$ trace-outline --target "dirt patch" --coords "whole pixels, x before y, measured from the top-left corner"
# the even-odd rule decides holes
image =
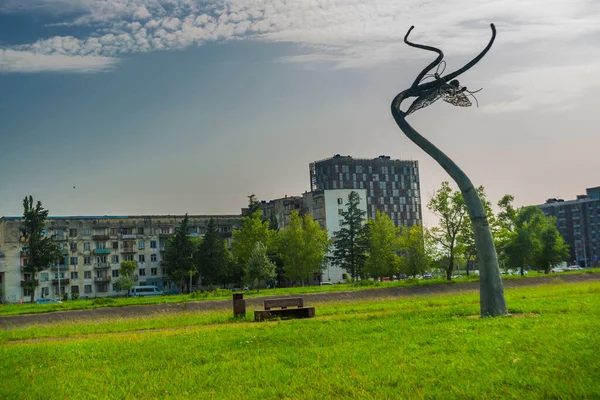
[[[39,314],[4,316],[0,317],[0,329],[7,329],[34,324],[42,324],[73,321],[107,319],[112,318],[128,318],[154,315],[179,313],[183,311],[197,311],[232,310],[232,300],[210,300],[194,302],[128,306],[120,307],[108,307],[92,309],[62,311]],[[420,296],[479,291],[479,281],[474,282],[439,284],[405,287],[377,288],[355,291],[313,293],[300,295],[255,297],[246,299],[247,308],[261,308],[265,299],[302,296],[307,304],[338,301],[354,301],[367,300],[386,297],[391,298],[414,296]],[[550,276],[504,280],[504,288],[513,288],[556,283],[556,277]],[[560,281],[566,283],[574,283],[600,280],[600,274],[574,274],[572,275],[560,275]]]

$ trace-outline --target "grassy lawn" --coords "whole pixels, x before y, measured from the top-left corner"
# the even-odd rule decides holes
[[[135,298],[118,298],[81,300],[67,301],[61,304],[20,304],[0,305],[0,316],[37,313],[105,307],[117,307],[135,305],[170,303],[178,303],[192,301],[231,299],[231,291],[221,289],[213,292],[207,292],[190,295],[189,294]],[[448,281],[444,279],[419,280],[411,279],[389,282],[383,282],[365,281],[354,284],[339,284],[328,286],[312,286],[255,290],[245,292],[245,297],[250,297],[276,295],[301,294],[323,292],[363,290],[374,288],[418,286],[455,283],[478,280],[477,276],[471,275]],[[503,279],[525,279],[538,276],[545,276],[534,271],[529,271],[529,274],[524,277],[514,275],[510,276],[503,276]],[[594,273],[600,273],[600,269],[589,269],[582,271],[574,271],[552,274],[554,277],[563,274]]]
[[[579,284],[557,283],[505,291],[511,312],[524,315],[492,319],[470,318],[479,312],[479,295],[471,294],[385,299],[366,302],[335,302],[315,304],[317,317],[313,319],[256,323],[246,320],[233,320],[228,312],[181,313],[177,315],[47,325],[0,331],[0,398],[227,398],[249,399],[294,398],[322,399],[327,398],[600,398],[600,369],[597,355],[600,348],[600,282]]]

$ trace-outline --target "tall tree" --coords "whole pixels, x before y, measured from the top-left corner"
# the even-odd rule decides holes
[[[247,208],[242,210],[243,217],[251,215],[257,211],[260,211],[260,202],[256,200],[256,194],[252,194],[246,197],[248,197],[248,206]]]
[[[23,199],[24,214],[22,228],[22,234],[24,242],[23,250],[27,255],[27,262],[23,267],[23,272],[29,275],[30,279],[25,279],[23,287],[31,293],[31,302],[34,303],[35,289],[38,285],[38,280],[35,279],[35,275],[44,270],[61,261],[63,257],[61,246],[54,242],[54,239],[44,234],[44,227],[49,211],[43,208],[41,201],[38,201],[35,206],[32,195]]]
[[[453,191],[450,187],[448,182],[442,182],[441,188],[435,191],[427,206],[439,220],[439,225],[430,230],[431,236],[443,249],[448,263],[445,269],[447,280],[451,280],[452,272],[454,268],[459,235],[465,228],[469,221],[463,197],[460,191]]]
[[[182,292],[184,287],[190,279],[190,274],[194,274],[196,270],[196,266],[194,262],[194,254],[197,252],[196,247],[190,237],[188,227],[189,219],[187,213],[176,230],[174,237],[170,238],[167,243],[163,260],[167,274],[172,277],[174,281],[178,283]],[[191,293],[191,286],[188,291]]]
[[[544,226],[546,217],[540,209],[534,206],[521,207],[516,213],[512,222],[512,231],[509,232],[506,242],[503,247],[503,250],[506,255],[507,261],[511,266],[519,268],[522,276],[524,275],[524,266],[535,264],[535,259],[540,247],[540,233]]]
[[[260,280],[268,280],[273,279],[276,275],[276,265],[268,258],[266,246],[262,242],[257,242],[246,264],[246,276],[251,285],[259,290]]]
[[[399,250],[401,254],[400,263],[400,270],[407,275],[415,277],[418,274],[423,274],[430,266],[432,262],[432,251],[431,239],[425,228],[419,224],[408,227],[403,227],[400,229],[399,246]]]
[[[333,254],[331,258],[331,262],[336,265],[347,271],[354,280],[363,275],[363,268],[367,253],[368,246],[367,235],[367,228],[365,223],[366,215],[366,211],[359,209],[360,197],[357,192],[353,191],[348,195],[347,210],[342,213],[342,226],[340,230],[334,233],[334,243]]]
[[[499,271],[497,255],[493,238],[483,205],[470,179],[453,160],[410,125],[405,118],[413,112],[423,108],[443,97],[450,103],[456,105],[470,105],[462,87],[456,78],[467,71],[479,62],[490,49],[496,37],[496,27],[491,23],[492,36],[488,44],[476,57],[460,68],[445,75],[436,73],[433,80],[426,81],[426,77],[436,68],[440,69],[444,61],[444,53],[436,47],[414,43],[407,39],[414,26],[410,28],[404,38],[404,42],[409,46],[436,53],[436,59],[425,67],[417,76],[412,85],[395,96],[391,105],[391,113],[398,126],[406,136],[433,158],[452,178],[456,182],[462,193],[472,222],[479,263],[480,277],[480,307],[482,316],[499,316],[507,314],[507,310],[502,280]],[[403,101],[410,98],[416,98],[404,112],[401,108]]]
[[[120,263],[119,273],[119,277],[115,283],[119,291],[120,290],[127,290],[127,296],[129,296],[131,288],[135,285],[135,280],[134,275],[137,265],[135,261],[124,261]]]
[[[327,251],[329,242],[326,230],[321,229],[320,225],[308,214],[301,217],[296,211],[293,211],[290,218],[290,223],[286,230],[280,233],[278,242],[280,255],[283,262],[283,270],[288,279],[295,281],[300,281],[303,285],[316,274],[322,272],[325,265]]]
[[[547,217],[539,235],[539,243],[540,243],[535,259],[537,266],[542,268],[547,275],[549,273],[553,266],[562,262],[568,260],[570,254],[568,245],[564,241],[555,225],[556,221],[554,217]]]
[[[400,268],[400,258],[397,253],[399,245],[398,230],[389,216],[385,213],[378,211],[376,213],[376,219],[367,221],[367,231],[368,253],[365,261],[364,270],[365,274],[375,279],[385,276],[389,276],[398,273]]]
[[[215,220],[211,218],[206,228],[206,232],[197,249],[196,258],[196,263],[203,283],[209,285],[213,285],[223,281],[225,272],[227,268],[226,264],[228,259],[226,252],[227,252],[224,241],[215,222]]]
[[[511,239],[515,230],[518,210],[513,207],[514,196],[506,193],[497,203],[499,210],[496,219],[496,224],[497,228],[494,235],[495,245],[498,253],[498,257],[504,265],[508,260],[508,255],[506,251],[507,246]]]
[[[257,242],[261,242],[266,246],[268,252],[271,245],[272,238],[274,235],[274,231],[269,230],[269,223],[262,220],[260,211],[256,211],[242,218],[242,225],[241,229],[233,231],[233,237],[232,252],[236,265],[236,273],[233,275],[243,278],[245,274],[245,266]]]

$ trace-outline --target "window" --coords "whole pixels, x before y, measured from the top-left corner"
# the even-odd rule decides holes
[[[108,285],[106,284],[98,284],[97,289],[98,287],[97,291],[100,292],[104,293],[108,292]]]
[[[145,269],[139,269],[139,276],[145,276],[146,274]]]
[[[95,248],[98,249],[106,249],[106,242],[95,242]]]
[[[338,198],[337,201],[338,204],[341,205],[343,204],[343,198]]]
[[[71,292],[72,294],[76,293],[79,294],[79,286],[77,285],[73,285],[75,286],[71,286]]]
[[[84,285],[84,292],[87,293],[91,293],[92,291],[92,285]]]
[[[112,270],[112,277],[114,278],[118,278],[119,276],[119,270]]]
[[[138,241],[138,249],[141,249],[139,250],[145,249],[145,241],[141,240],[143,241]]]
[[[42,290],[42,297],[47,296],[49,296],[49,288],[47,287],[43,287]]]
[[[70,265],[78,265],[78,257],[70,257]]]
[[[138,256],[138,262],[141,263],[145,263],[145,255],[141,254],[139,255]]]
[[[90,265],[91,263],[91,256],[84,256],[84,265]]]
[[[126,254],[128,255],[123,255],[123,260],[126,261],[134,261],[134,256],[130,254]]]
[[[157,255],[155,254],[151,254],[151,262],[156,262],[157,260]]]
[[[72,252],[76,252],[77,250],[77,243],[73,242],[71,242],[70,245],[70,249]]]
[[[90,279],[92,278],[91,271],[84,271],[84,279]]]
[[[55,273],[54,278],[55,279],[65,279],[65,273],[63,272],[59,272],[61,273]]]
[[[165,249],[166,245],[166,239],[160,239],[159,243],[160,247],[161,250]]]
[[[119,262],[119,256],[117,255],[113,255],[112,258],[112,263],[114,264],[118,264]]]
[[[28,288],[24,288],[23,291],[23,296],[28,296],[32,295],[32,290]]]
[[[338,209],[338,215],[343,215],[343,209]]]
[[[84,251],[89,251],[90,249],[90,243],[88,242],[84,242]]]
[[[83,235],[81,236],[90,236],[91,234],[91,230],[89,229],[83,229],[81,234]]]
[[[157,244],[155,240],[151,240],[150,243],[150,248],[155,249],[157,248]]]
[[[151,275],[155,275],[153,276],[157,275],[157,268],[151,268]]]
[[[78,279],[78,272],[76,271],[72,271],[71,274],[70,278],[73,279]]]
[[[119,249],[119,243],[117,242],[112,242],[112,249],[116,249],[115,250]]]
[[[77,229],[70,229],[69,232],[69,236],[72,237],[76,237],[77,235]]]
[[[41,273],[40,276],[40,281],[45,282],[43,281],[48,281],[49,279],[49,274],[47,273]]]
[[[107,256],[97,256],[96,261],[99,264],[107,263]]]

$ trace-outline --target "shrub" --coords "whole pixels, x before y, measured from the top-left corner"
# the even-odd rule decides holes
[[[411,285],[415,285],[419,283],[419,280],[415,278],[410,278],[405,280],[406,283]]]
[[[352,285],[359,287],[381,286],[381,282],[377,281],[367,280],[363,280],[356,282]]]
[[[190,296],[191,299],[195,299],[206,298],[208,294],[207,292],[195,291],[193,291]]]
[[[106,305],[115,303],[115,300],[110,298],[97,298],[92,301],[92,305]]]
[[[79,293],[72,293],[71,295],[71,299],[74,300],[78,300],[79,298]]]

